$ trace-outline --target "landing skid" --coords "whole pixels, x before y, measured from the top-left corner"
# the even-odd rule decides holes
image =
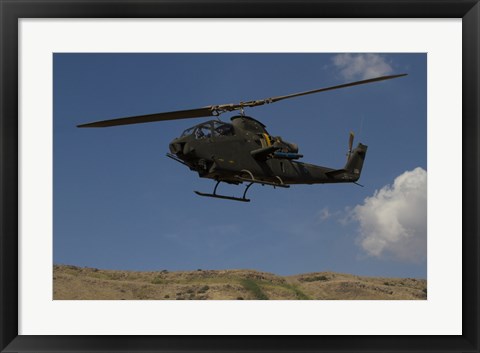
[[[216,194],[216,192],[217,188],[221,181],[217,181],[214,190],[212,194],[199,192],[200,191],[194,191],[197,195],[205,197],[209,197],[223,199],[245,202],[250,202],[250,200],[245,197],[247,192],[251,185],[253,185],[253,182],[250,182],[246,187],[242,197],[240,199],[239,197],[220,195]]]
[[[222,180],[218,180],[215,186],[212,194],[200,192],[198,191],[194,191],[197,195],[205,197],[209,197],[223,199],[245,202],[250,202],[250,199],[246,199],[246,194],[248,190],[254,183],[276,187],[289,188],[290,186],[283,183],[280,177],[277,176],[279,183],[265,181],[259,180],[254,179],[252,173],[246,170],[244,171],[249,174],[251,178],[245,178],[237,175],[235,177],[238,181],[243,182],[249,182],[245,189],[242,197],[227,196],[223,195],[218,195],[216,192],[217,188],[221,181]]]
[[[228,196],[213,194],[203,193],[198,191],[194,191],[197,195],[205,197],[210,197],[215,198],[232,200],[237,201],[246,202],[250,202],[250,199],[233,197],[234,196]]]

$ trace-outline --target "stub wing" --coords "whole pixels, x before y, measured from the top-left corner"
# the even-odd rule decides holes
[[[267,160],[271,154],[279,149],[279,147],[273,146],[270,146],[266,147],[254,150],[249,153],[257,160],[262,161],[263,161]]]

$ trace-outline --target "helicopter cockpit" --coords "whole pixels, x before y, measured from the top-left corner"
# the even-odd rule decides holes
[[[187,129],[182,133],[181,137],[189,136],[193,134],[196,139],[200,139],[220,136],[229,136],[234,135],[234,129],[232,124],[227,123],[220,121],[212,120],[214,121],[209,121]]]

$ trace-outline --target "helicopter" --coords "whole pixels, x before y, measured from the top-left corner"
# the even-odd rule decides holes
[[[178,137],[174,138],[169,145],[170,152],[165,155],[198,173],[199,177],[213,179],[216,183],[212,193],[194,192],[200,196],[246,202],[251,202],[245,195],[253,184],[267,185],[276,188],[288,188],[292,185],[300,184],[351,183],[358,184],[368,147],[360,143],[353,149],[354,133],[350,132],[348,143],[347,161],[343,168],[331,168],[297,161],[303,157],[299,152],[298,145],[284,140],[281,136],[271,136],[263,123],[245,114],[245,109],[273,103],[290,98],[402,77],[408,74],[398,74],[367,79],[308,91],[233,104],[211,105],[200,108],[127,117],[99,121],[77,125],[80,128],[89,128],[106,127],[191,118],[215,117],[216,119],[203,122],[187,129]],[[237,185],[246,183],[243,195],[239,197],[217,194],[217,188],[221,182]],[[239,112],[228,122],[221,121],[218,116],[227,112]]]

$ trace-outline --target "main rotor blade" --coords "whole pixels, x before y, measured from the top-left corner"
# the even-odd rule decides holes
[[[245,107],[251,107],[277,102],[285,99],[297,97],[317,93],[327,91],[359,85],[375,82],[392,79],[405,76],[409,74],[399,74],[397,75],[383,76],[354,82],[338,85],[323,88],[302,92],[287,95],[268,98],[261,100],[252,101],[243,103],[240,104]]]
[[[400,75],[383,76],[370,79],[353,82],[334,86],[308,91],[297,93],[292,94],[283,96],[273,97],[269,99],[271,102],[275,102],[286,99],[316,93],[332,90],[353,86],[365,84],[375,82],[392,79],[408,75],[406,74],[398,74]]]
[[[125,125],[160,121],[182,119],[215,116],[219,114],[214,110],[212,106],[208,106],[202,108],[187,110],[169,112],[127,117],[100,121],[78,125],[76,126],[81,128],[86,127],[107,127],[121,125]]]
[[[253,107],[276,102],[286,99],[316,93],[369,83],[391,79],[408,75],[406,74],[398,74],[400,75],[383,76],[375,78],[348,83],[329,87],[282,96],[273,97],[265,99],[245,102],[241,102],[237,104],[227,104],[211,106],[195,109],[152,114],[113,119],[100,121],[78,125],[77,127],[105,127],[143,123],[170,120],[205,117],[217,116],[223,113],[238,110],[242,110],[247,107]]]

